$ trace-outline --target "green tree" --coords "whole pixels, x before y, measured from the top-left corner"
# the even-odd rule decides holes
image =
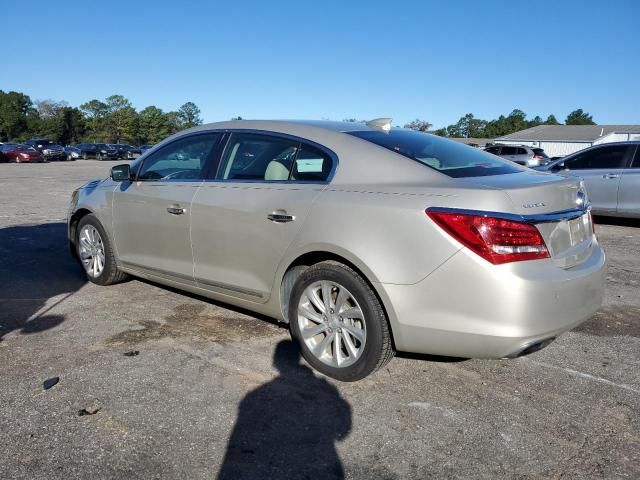
[[[556,118],[553,114],[550,114],[547,118],[544,123],[546,125],[558,125],[560,124]]]
[[[27,129],[27,113],[33,112],[32,103],[30,97],[21,93],[13,91],[7,92],[0,90],[0,139],[3,141],[12,140],[24,135]]]
[[[57,113],[61,117],[60,130],[57,139],[57,141],[64,145],[79,143],[84,135],[85,131],[85,121],[81,111],[78,108],[64,107]]]
[[[139,133],[140,143],[149,144],[153,144],[158,142],[172,133],[173,128],[172,127],[170,118],[159,108],[155,106],[148,106],[138,114],[139,120]]]
[[[104,102],[94,99],[83,104],[79,107],[85,117],[86,129],[85,138],[92,141],[105,140],[107,135],[106,123],[109,111],[109,107]]]
[[[415,119],[415,120],[408,123],[404,125],[404,128],[408,128],[414,130],[424,132],[428,131],[433,125],[430,122],[418,119]]]
[[[137,114],[130,101],[121,95],[112,95],[107,97],[105,102],[106,108],[105,120],[104,124],[107,136],[106,140],[115,143],[119,143],[125,138],[131,138],[132,129],[134,120]]]
[[[187,102],[181,106],[177,112],[178,116],[178,125],[182,128],[191,128],[196,126],[202,124],[202,120],[200,116],[200,109],[192,102]]]
[[[484,137],[488,122],[484,120],[475,118],[472,113],[468,113],[459,119],[457,123],[449,126],[445,128],[447,136],[457,138],[479,138]]]
[[[577,109],[569,114],[566,119],[565,122],[566,125],[594,125],[596,124],[593,120],[591,115],[581,109]]]

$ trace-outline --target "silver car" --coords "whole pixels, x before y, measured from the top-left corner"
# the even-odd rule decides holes
[[[550,160],[542,148],[522,145],[494,145],[485,148],[485,151],[497,155],[514,162],[529,167],[536,167],[547,164]]]
[[[594,213],[615,216],[640,218],[640,142],[621,142],[604,144],[591,147],[559,159],[539,169],[565,175],[578,177],[584,180],[593,208]]]
[[[359,380],[386,364],[397,351],[480,358],[510,358],[534,352],[550,343],[555,337],[589,318],[601,305],[606,257],[593,231],[589,206],[581,180],[533,171],[478,150],[433,135],[391,127],[388,118],[365,123],[282,121],[240,121],[203,125],[169,137],[130,164],[112,167],[110,178],[90,182],[73,193],[67,224],[71,250],[80,260],[90,281],[105,286],[135,275],[286,321],[307,362],[324,374],[343,381]]]

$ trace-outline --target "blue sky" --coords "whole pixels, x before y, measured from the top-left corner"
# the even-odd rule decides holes
[[[561,122],[572,109],[583,108],[599,123],[640,123],[640,1],[462,1],[448,2],[414,1],[224,1],[75,1],[46,2],[0,0],[4,33],[0,48],[0,89],[21,91],[36,99],[66,100],[72,105],[118,93],[127,96],[138,109],[153,104],[165,110],[176,109],[187,100],[198,104],[206,121],[225,120],[237,115],[249,118],[367,119],[392,115],[395,124],[403,124],[419,116],[438,127],[453,123],[466,112],[488,120],[519,107],[530,116],[554,113]]]

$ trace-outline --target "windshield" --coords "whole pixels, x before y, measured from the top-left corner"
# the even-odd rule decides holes
[[[438,171],[451,177],[475,177],[517,173],[522,170],[507,161],[478,149],[432,135],[411,130],[393,129],[387,133],[379,131],[358,131],[346,133],[371,142],[399,154],[417,161],[428,167]]]

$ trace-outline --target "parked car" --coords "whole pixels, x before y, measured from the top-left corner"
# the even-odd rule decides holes
[[[118,159],[118,153],[116,149],[110,147],[105,144],[79,144],[75,146],[80,152],[82,159],[94,158],[99,160],[112,159]]]
[[[77,148],[72,146],[65,146],[64,149],[66,156],[66,157],[68,161],[73,161],[77,160],[82,157],[81,151]]]
[[[46,161],[44,156],[34,148],[26,144],[4,144],[0,147],[5,161],[19,163],[27,163],[42,162]]]
[[[119,153],[117,149],[113,148],[106,144],[96,144],[96,158],[99,160],[111,160],[119,158]]]
[[[0,162],[4,163],[9,161],[8,157],[4,154],[4,150],[9,148],[9,147],[17,145],[16,143],[8,142],[0,142]]]
[[[523,146],[499,145],[495,145],[486,148],[485,151],[502,157],[519,164],[529,167],[535,167],[548,163],[548,157],[542,148]]]
[[[84,143],[82,144],[77,144],[75,148],[80,152],[80,157],[85,160],[91,158],[95,158],[97,149],[95,144],[88,144]]]
[[[126,158],[129,159],[134,159],[141,155],[144,151],[139,147],[132,146],[127,150],[127,154]]]
[[[387,363],[395,350],[462,357],[492,358],[519,357],[543,348],[559,335],[589,318],[601,305],[605,275],[605,255],[595,235],[583,185],[580,179],[537,172],[468,146],[425,133],[391,127],[389,118],[366,123],[262,121],[239,121],[206,125],[172,136],[136,161],[112,167],[110,178],[92,181],[72,194],[68,224],[70,246],[92,283],[107,285],[124,280],[130,274],[196,293],[288,322],[307,362],[328,376],[345,381],[359,380]]]
[[[561,158],[539,169],[542,170],[583,179],[595,213],[604,215],[640,218],[640,142],[628,142],[603,144],[591,147]]]
[[[130,150],[134,149],[134,147],[130,145],[126,144],[108,144],[109,147],[115,149],[118,153],[118,158],[121,159],[125,159],[129,158],[128,153]]]
[[[46,161],[61,160],[66,159],[66,155],[62,146],[58,144],[47,138],[34,138],[26,141],[25,144],[31,146],[43,155]]]

